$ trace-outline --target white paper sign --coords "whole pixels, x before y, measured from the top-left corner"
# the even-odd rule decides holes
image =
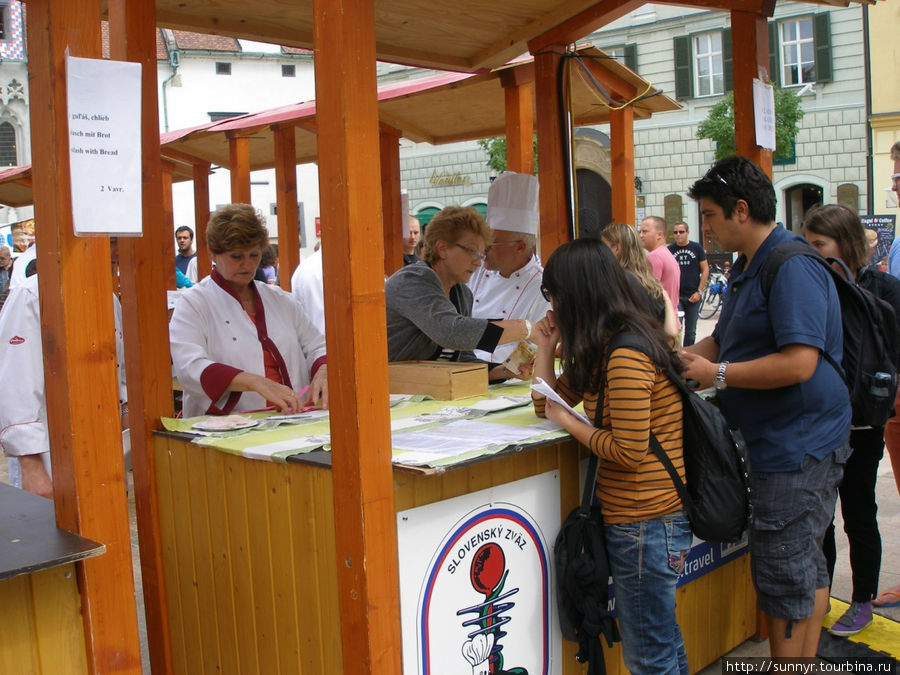
[[[763,148],[774,150],[776,146],[774,88],[758,79],[753,79],[753,91],[755,126],[756,144]]]
[[[102,235],[140,236],[142,232],[141,139],[141,63],[82,58],[67,56],[67,93],[72,202],[74,229],[76,236]]]

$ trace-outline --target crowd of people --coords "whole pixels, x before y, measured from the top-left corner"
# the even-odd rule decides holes
[[[537,254],[538,184],[534,176],[505,171],[490,186],[486,219],[473,208],[447,206],[423,228],[412,216],[404,229],[403,266],[385,281],[388,360],[454,360],[486,363],[491,381],[540,376],[571,404],[582,402],[593,424],[586,424],[538,394],[533,394],[534,412],[555,422],[602,459],[596,478],[596,499],[603,511],[626,666],[633,673],[684,673],[688,664],[675,612],[675,585],[691,546],[690,522],[668,475],[648,446],[652,433],[683,476],[681,398],[665,372],[671,367],[702,387],[713,387],[727,421],[742,430],[750,453],[753,511],[749,533],[752,576],[774,656],[814,656],[836,564],[833,517],[838,494],[850,545],[853,592],[850,608],[830,629],[835,635],[852,635],[872,623],[872,606],[900,604],[900,588],[878,592],[881,551],[875,504],[875,475],[886,444],[900,492],[900,416],[881,428],[851,428],[849,395],[840,374],[822,355],[841,363],[842,319],[834,283],[822,266],[802,255],[785,260],[770,289],[762,289],[760,271],[776,245],[801,238],[825,256],[842,259],[855,282],[900,310],[900,256],[888,275],[877,270],[876,252],[855,212],[845,206],[820,206],[807,212],[802,238],[775,222],[776,194],[769,177],[752,161],[736,156],[718,161],[687,192],[699,205],[704,232],[714,234],[724,250],[736,252],[721,313],[712,335],[696,341],[698,309],[710,268],[703,246],[690,240],[687,223],[674,222],[669,244],[665,219],[649,215],[638,224],[611,223],[595,238],[574,240],[556,249],[543,267]],[[184,391],[183,415],[218,415],[269,408],[289,413],[328,404],[322,256],[319,249],[295,270],[289,294],[278,288],[276,264],[262,218],[250,205],[230,204],[212,213],[205,235],[213,272],[198,280],[194,232],[178,227],[176,267],[185,280],[169,324],[173,368]],[[41,466],[37,473],[15,473],[20,486],[50,495],[37,288],[35,276],[13,290],[0,317],[0,379],[13,364],[32,372],[31,401],[0,402],[0,444],[21,468]],[[623,332],[641,335],[649,355],[629,347],[607,348],[612,338]],[[507,357],[524,340],[535,346],[534,362],[509,367]],[[8,249],[0,248],[0,283],[9,283]],[[895,191],[900,183],[900,142],[893,149]],[[891,258],[900,250],[900,237],[891,247]]]

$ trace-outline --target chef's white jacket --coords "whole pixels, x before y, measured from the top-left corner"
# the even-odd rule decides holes
[[[291,293],[300,303],[310,320],[317,326],[321,333],[325,336],[324,303],[323,274],[322,249],[321,248],[298,266],[291,278]]]
[[[469,280],[468,285],[473,294],[472,317],[494,320],[518,320],[527,319],[535,323],[543,318],[550,306],[540,292],[542,281],[543,269],[537,257],[532,254],[531,261],[505,279],[498,271],[487,269],[483,266],[476,271]],[[474,355],[479,359],[495,363],[502,363],[517,346],[516,342],[498,346],[493,353],[476,350]]]
[[[50,474],[49,439],[46,423],[47,417],[37,274],[22,279],[16,288],[11,291],[0,315],[0,406],[0,445],[9,459],[10,483],[21,486],[18,456],[41,454],[45,466]],[[118,382],[120,402],[127,400],[124,371],[121,367],[123,352],[121,320],[121,307],[117,298],[113,296],[115,329],[118,363]]]
[[[265,376],[263,349],[258,328],[263,329],[274,343],[283,360],[290,386],[298,392],[311,381],[310,369],[325,356],[325,338],[309,319],[295,298],[279,288],[258,282],[252,282],[257,292],[257,324],[246,313],[237,297],[215,280],[221,279],[216,270],[193,287],[182,291],[169,325],[171,352],[175,373],[184,391],[183,404],[183,417],[225,412],[260,409],[267,405],[263,397],[254,392],[229,392],[224,389],[239,371]]]

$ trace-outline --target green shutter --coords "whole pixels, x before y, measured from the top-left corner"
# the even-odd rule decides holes
[[[779,50],[779,28],[776,22],[768,22],[769,44],[769,72],[770,82],[777,86],[781,81]]]
[[[816,78],[816,82],[827,82],[832,80],[832,62],[830,38],[830,22],[828,13],[821,13],[814,16],[814,25],[815,58]]]
[[[724,86],[724,92],[726,93],[733,90],[733,67],[732,50],[731,29],[727,28],[722,31],[723,74]]]
[[[673,42],[675,66],[676,99],[684,99],[692,97],[692,57],[691,36],[679,36],[674,38]]]
[[[629,43],[624,46],[624,59],[625,65],[633,71],[637,72],[637,54],[636,43]]]

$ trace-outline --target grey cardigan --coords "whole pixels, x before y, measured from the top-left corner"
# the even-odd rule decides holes
[[[421,261],[401,268],[388,279],[385,286],[386,300],[388,361],[421,360],[437,359],[443,348],[456,351],[453,360],[476,361],[472,349],[491,351],[496,347],[503,330],[485,319],[471,318],[473,296],[466,284],[457,284],[452,287],[449,300],[445,295],[439,278],[427,263]]]

